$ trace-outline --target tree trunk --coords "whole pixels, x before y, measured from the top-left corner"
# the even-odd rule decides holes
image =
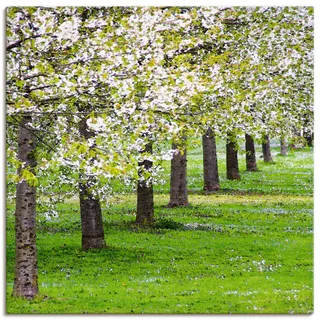
[[[173,143],[172,145],[172,149],[175,150],[173,157],[171,161],[171,166],[170,189],[170,201],[167,207],[174,207],[187,206],[189,205],[188,201],[187,186],[187,157],[186,148],[184,148],[183,153],[179,150],[177,145]]]
[[[237,148],[237,144],[231,135],[229,135],[226,146],[226,161],[227,175],[227,179],[231,180],[235,180],[240,179],[240,175],[238,165],[238,161],[237,152],[238,154]]]
[[[285,139],[284,137],[280,139],[281,149],[280,154],[284,156],[287,156],[287,144]]]
[[[211,128],[208,128],[207,133],[202,136],[203,150],[203,158],[204,180],[204,191],[209,192],[216,191],[220,189],[219,181],[218,168],[215,137]]]
[[[91,176],[87,176],[85,173],[81,172],[79,176],[79,185],[80,207],[82,230],[82,250],[87,251],[85,250],[104,248],[106,245],[104,237],[103,221],[102,220],[101,208],[99,199],[93,195],[91,189],[95,183],[95,178]],[[79,130],[80,136],[87,140],[94,136],[94,132],[90,131],[87,125],[86,119],[85,118],[80,121],[79,126]],[[94,149],[94,145],[90,147]]]
[[[304,134],[306,135],[304,137],[307,143],[308,148],[309,147],[313,147],[313,139],[312,135],[308,134]]]
[[[139,178],[137,188],[137,208],[136,223],[140,225],[152,225],[154,222],[154,208],[153,187],[152,180],[143,178],[143,171],[149,171],[152,167],[152,161],[148,160],[143,161],[138,163],[139,168],[138,172]],[[142,153],[147,153],[152,154],[152,143],[148,143]]]
[[[20,177],[20,181],[17,185],[16,196],[15,227],[15,244],[16,248],[15,271],[13,294],[14,296],[32,299],[37,295],[38,291],[37,251],[36,248],[36,187],[21,178],[22,169],[20,166],[18,173]],[[35,174],[34,170],[36,165],[35,151],[36,147],[36,139],[31,128],[27,124],[32,122],[31,116],[23,116],[19,127],[18,146],[18,160],[24,163],[24,168]]]
[[[263,138],[262,149],[264,162],[268,163],[269,162],[273,162],[272,156],[271,153],[270,144],[270,140],[268,135],[264,135]]]
[[[251,135],[245,134],[245,138],[246,142],[245,141],[246,155],[246,167],[247,171],[256,171],[258,170],[256,162],[255,150],[254,141]]]
[[[299,148],[297,146],[299,139],[298,137],[302,136],[301,135],[301,133],[295,128],[293,132],[294,134],[295,135],[291,138],[290,145],[289,144],[290,148],[291,149],[295,149]]]
[[[314,136],[313,132],[307,132],[310,130],[306,130],[310,125],[310,121],[306,120],[305,121],[304,123],[303,136],[306,141],[306,145],[309,147],[313,147],[313,144]]]

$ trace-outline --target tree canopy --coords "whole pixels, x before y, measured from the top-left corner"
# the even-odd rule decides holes
[[[78,187],[78,178],[66,173],[83,171],[97,178],[95,191],[103,200],[112,192],[106,181],[120,176],[126,184],[138,179],[137,168],[138,162],[146,158],[157,160],[172,158],[172,150],[163,150],[161,142],[205,132],[210,125],[217,136],[225,137],[231,130],[237,134],[247,132],[258,137],[267,132],[273,135],[290,135],[304,127],[311,132],[313,127],[313,8],[309,7],[23,7],[8,7],[7,12],[7,87],[8,159],[11,166],[19,167],[16,155],[16,130],[14,124],[19,124],[22,115],[32,115],[31,125],[39,141],[37,152],[37,177],[26,167],[19,176],[12,173],[13,182],[24,179],[39,186],[39,190],[48,191],[48,186],[41,184],[41,177],[57,172],[57,184]],[[78,123],[84,118],[95,135],[87,140],[79,136]],[[140,152],[150,140],[154,143],[153,155]],[[156,176],[160,166],[154,166],[151,172],[146,172],[145,177]]]

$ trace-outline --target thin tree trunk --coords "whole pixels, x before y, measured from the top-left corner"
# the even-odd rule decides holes
[[[219,181],[218,168],[215,137],[211,128],[208,128],[207,132],[202,136],[203,152],[203,158],[204,180],[204,191],[209,192],[216,191],[220,189]]]
[[[79,184],[80,207],[82,230],[82,250],[87,251],[85,250],[104,248],[106,245],[104,237],[104,233],[101,209],[100,202],[98,198],[94,196],[91,190],[95,183],[95,178],[87,175],[82,172],[79,177]],[[87,125],[86,119],[85,118],[80,121],[79,126],[79,130],[80,136],[87,140],[93,137],[94,133],[90,131]],[[90,147],[94,149],[94,146]]]
[[[177,145],[173,143],[172,145],[172,149],[175,150],[173,157],[171,161],[171,166],[170,189],[170,201],[167,207],[174,207],[187,206],[189,205],[188,201],[187,186],[187,155],[185,147],[182,153],[179,149]]]
[[[245,134],[245,138],[246,142],[245,141],[246,155],[246,167],[247,171],[256,171],[258,170],[256,162],[256,158],[255,151],[254,141],[251,135]]]
[[[138,172],[139,178],[137,188],[137,208],[136,223],[140,225],[152,225],[154,222],[154,208],[153,187],[152,180],[143,178],[143,171],[149,171],[152,167],[152,161],[146,159],[138,163],[139,168]],[[142,153],[147,153],[152,154],[152,143],[148,143]]]
[[[264,135],[263,138],[262,149],[264,162],[268,163],[269,162],[273,162],[272,156],[271,153],[270,144],[270,140],[268,135]]]
[[[280,140],[281,149],[280,154],[284,156],[287,156],[287,145],[286,141],[284,137],[283,136]]]
[[[238,165],[238,158],[237,154],[238,154],[237,148],[237,144],[232,136],[233,135],[229,135],[226,146],[226,161],[227,175],[227,179],[231,180],[235,180],[240,179],[240,175]]]
[[[15,272],[13,292],[13,296],[23,297],[28,299],[32,299],[38,294],[38,278],[37,261],[36,238],[36,187],[23,179],[17,184],[16,197],[15,226],[15,245],[16,249],[15,266]],[[18,146],[18,160],[24,163],[24,167],[35,175],[36,157],[35,159],[36,139],[32,130],[28,124],[32,122],[31,116],[23,116],[19,127]],[[21,179],[22,168],[20,166],[18,173]]]

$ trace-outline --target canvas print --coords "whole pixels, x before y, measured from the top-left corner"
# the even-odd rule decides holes
[[[313,314],[313,78],[314,16],[313,7],[215,7],[193,6],[25,7],[6,8],[6,210],[6,313],[11,314]]]

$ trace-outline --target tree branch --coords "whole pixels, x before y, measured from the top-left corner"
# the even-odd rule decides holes
[[[28,40],[38,38],[42,36],[43,35],[35,35],[33,36],[19,40],[11,44],[6,47],[6,51],[8,51],[14,48],[21,46],[22,43]]]
[[[49,145],[38,135],[32,130],[31,130],[27,127],[26,126],[22,126],[24,128],[34,135],[36,138],[50,149],[50,151],[54,152],[55,150]],[[15,122],[16,120],[16,122],[20,127],[21,125],[21,122],[12,115],[10,115]]]

